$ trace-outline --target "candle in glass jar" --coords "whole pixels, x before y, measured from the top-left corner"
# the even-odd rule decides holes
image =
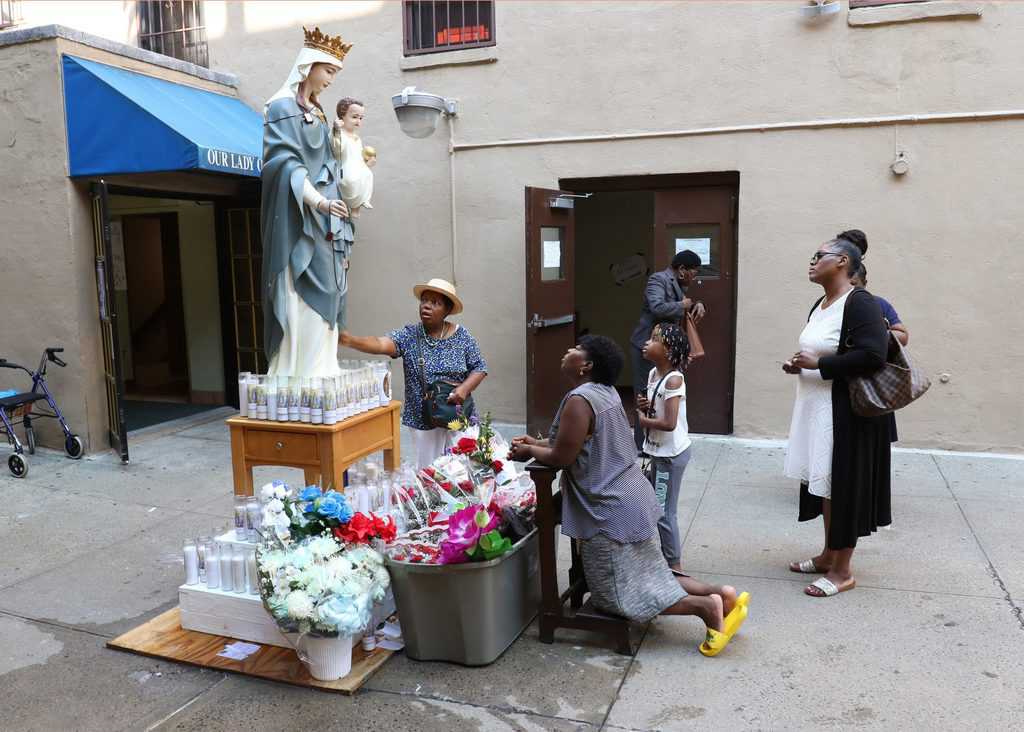
[[[248,499],[246,506],[246,517],[247,539],[250,542],[258,542],[260,535],[262,512],[261,508],[255,497]]]
[[[248,539],[247,518],[246,508],[247,496],[234,495],[234,525],[235,539],[239,541],[245,541]]]
[[[248,583],[249,593],[253,595],[259,595],[260,593],[255,550],[248,554],[246,562],[248,577]]]
[[[220,585],[220,561],[216,543],[210,543],[207,549],[206,558],[206,584],[209,589],[217,589]]]
[[[233,591],[234,586],[233,581],[232,556],[232,547],[228,544],[222,544],[220,547],[220,569],[221,589],[226,592]]]
[[[198,553],[197,548],[194,542],[190,540],[184,544],[183,553],[185,572],[185,585],[192,585],[198,584],[199,580],[198,559]]]
[[[268,376],[266,388],[267,414],[267,419],[271,421],[278,421],[277,401],[278,397],[278,386],[276,377]]]
[[[289,421],[296,422],[300,421],[301,382],[298,377],[289,377],[289,400],[288,417]]]
[[[236,548],[232,560],[232,579],[234,592],[239,593],[247,593],[247,577],[245,556]]]
[[[248,399],[247,392],[249,372],[240,372],[238,378],[238,386],[239,400],[240,416],[245,417],[247,416]]]

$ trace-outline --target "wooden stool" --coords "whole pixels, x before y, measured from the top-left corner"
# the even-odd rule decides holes
[[[616,645],[616,652],[626,655],[633,655],[635,651],[630,634],[630,623],[626,619],[605,614],[593,608],[589,600],[584,604],[583,597],[588,591],[576,539],[571,539],[571,563],[569,571],[569,588],[563,593],[559,594],[554,530],[561,521],[562,493],[553,494],[551,486],[557,470],[537,463],[532,463],[526,467],[536,486],[537,497],[536,522],[538,533],[541,582],[541,606],[539,616],[539,635],[541,642],[551,644],[554,640],[554,631],[558,628],[571,628],[601,633],[611,637]],[[571,612],[564,610],[568,600]]]
[[[343,490],[343,473],[354,461],[383,449],[385,470],[396,470],[400,463],[400,422],[401,402],[393,401],[388,406],[376,408],[333,425],[319,425],[297,422],[281,422],[234,417],[225,420],[230,429],[234,488],[235,495],[253,495],[252,468],[257,465],[277,465],[304,469],[306,483]]]

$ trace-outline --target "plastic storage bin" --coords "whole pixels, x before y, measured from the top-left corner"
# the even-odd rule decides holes
[[[535,530],[514,546],[508,554],[487,562],[450,565],[433,565],[387,560],[407,657],[423,661],[447,661],[470,666],[486,665],[497,659],[518,637],[539,612],[540,584],[537,531]]]

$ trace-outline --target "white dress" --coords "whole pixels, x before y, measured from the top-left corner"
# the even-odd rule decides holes
[[[784,469],[785,476],[808,484],[808,493],[827,499],[831,497],[831,475],[833,440],[832,401],[832,381],[823,379],[819,371],[803,369],[797,377],[797,391],[790,429]],[[809,351],[820,357],[837,353],[846,299],[853,290],[851,289],[825,309],[816,306],[799,338],[800,351]]]
[[[339,184],[339,194],[350,210],[351,216],[358,217],[361,208],[373,209],[370,201],[373,191],[373,172],[366,164],[363,155],[363,144],[360,138],[336,127],[332,130],[331,139],[332,151],[342,167],[342,178]]]

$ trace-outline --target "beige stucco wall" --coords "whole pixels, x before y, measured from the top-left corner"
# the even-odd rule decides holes
[[[75,219],[78,206],[88,209],[67,177],[67,162],[63,124],[62,89],[54,40],[5,48],[0,57],[0,72],[5,80],[4,102],[0,107],[0,168],[3,172],[3,184],[0,188],[0,231],[4,231],[4,246],[0,248],[0,288],[3,316],[0,320],[0,350],[4,357],[34,368],[44,347],[63,346],[67,369],[50,366],[47,377],[52,392],[73,429],[80,433],[89,450],[91,441],[101,435],[106,419],[106,405],[103,400],[102,377],[95,374],[100,353],[94,325],[97,316],[90,222],[82,229]],[[27,376],[7,371],[0,373],[0,388],[28,388]],[[61,445],[54,421],[39,421],[41,443]],[[85,245],[76,246],[77,231],[84,231]]]
[[[462,143],[895,114],[1024,109],[1019,80],[1024,69],[1024,5],[985,2],[983,18],[852,28],[845,23],[846,11],[814,24],[801,20],[796,3],[754,3],[498,3],[496,63],[401,71],[401,12],[399,3],[350,3],[329,8],[292,7],[270,16],[262,3],[206,4],[222,25],[210,28],[212,66],[240,74],[240,97],[257,106],[281,84],[301,40],[300,22],[314,22],[356,44],[340,78],[324,97],[329,109],[342,94],[364,98],[369,108],[363,136],[380,149],[374,209],[360,224],[350,300],[352,329],[380,333],[415,316],[407,290],[416,279],[448,273],[450,237],[446,143],[443,125],[432,139],[412,140],[401,135],[390,108],[390,95],[410,84],[461,100],[455,137]],[[1015,234],[1024,222],[1014,199],[1024,180],[1019,165],[1024,119],[993,122],[731,134],[700,137],[498,148],[458,152],[456,166],[460,290],[469,305],[462,320],[478,336],[493,370],[481,390],[481,401],[506,420],[524,419],[523,186],[553,186],[566,177],[735,170],[740,172],[738,318],[735,429],[740,436],[785,436],[794,387],[773,362],[790,354],[816,289],[806,282],[806,260],[820,242],[844,227],[858,226],[869,232],[871,288],[890,299],[911,328],[913,352],[933,375],[950,374],[926,399],[899,415],[905,444],[972,449],[1021,450],[1024,406],[1014,371],[1024,352],[1021,317],[991,317],[998,303],[1012,302],[1023,273],[1012,257]],[[900,180],[887,170],[897,150],[909,153],[912,172]]]

